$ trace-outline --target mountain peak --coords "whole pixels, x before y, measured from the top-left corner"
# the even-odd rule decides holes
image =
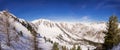
[[[0,14],[10,14],[8,10],[2,10],[4,11],[0,11]]]
[[[50,20],[46,19],[36,19],[38,20],[33,20],[32,23],[41,22],[47,21],[48,22],[52,22]]]
[[[7,10],[2,10],[4,11],[0,11],[0,15],[6,15],[4,16],[9,17],[18,18],[16,16],[11,13]]]

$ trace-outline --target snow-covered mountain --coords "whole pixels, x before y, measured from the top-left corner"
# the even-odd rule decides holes
[[[104,41],[104,36],[106,36],[102,33],[105,29],[106,28],[106,24],[104,22],[102,23],[81,23],[83,22],[79,23],[73,23],[59,22],[55,22],[43,19],[38,19],[40,20],[36,20],[32,21],[33,25],[34,23],[37,29],[37,32],[41,34],[40,35],[43,37],[47,37],[45,38],[49,39],[54,42],[58,42],[61,46],[67,46],[68,48],[73,46],[71,45],[80,45],[82,49],[87,50],[87,47],[91,48],[89,49],[94,49],[95,47],[94,48],[95,43],[96,45],[100,43],[103,43]]]
[[[6,11],[1,11],[0,14],[0,40],[1,48],[4,50],[33,50],[33,43],[32,38],[33,40],[33,34],[36,33],[37,33],[38,36],[37,37],[39,45],[38,47],[43,50],[52,50],[52,46],[54,42],[60,43],[59,44],[59,48],[61,48],[61,46],[65,46],[69,49],[66,50],[68,50],[74,45],[79,46],[83,49],[81,50],[86,50],[90,49],[91,50],[95,49],[98,44],[102,44],[104,41],[104,36],[103,31],[107,30],[106,29],[106,24],[105,22],[97,23],[82,23],[84,22],[76,23],[60,22],[56,22],[44,19],[35,20],[31,22],[26,21],[23,19],[18,18],[12,14]],[[8,38],[7,33],[9,33],[9,38],[11,39],[10,42],[11,46],[8,46],[7,43],[8,42],[7,39]]]
[[[17,18],[17,17],[10,13],[6,11],[1,11],[0,14],[0,49],[3,50],[34,50],[33,45],[34,44],[33,41],[33,36],[34,38],[33,34],[37,32],[35,27],[34,24],[33,24],[30,22],[28,22],[22,19]],[[38,41],[41,42],[39,43],[43,45],[41,46],[45,46],[49,45],[48,48],[50,45],[50,49],[51,49],[51,45],[53,44],[49,43],[44,43],[43,37],[42,39],[41,36],[36,36],[38,37]],[[37,47],[41,48],[43,47],[39,47],[42,45],[40,45]],[[49,50],[49,48],[47,49]]]

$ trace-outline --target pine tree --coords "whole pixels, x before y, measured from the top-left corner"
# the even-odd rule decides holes
[[[81,50],[80,46],[78,46],[77,50]]]
[[[119,36],[118,32],[119,33],[118,25],[118,21],[117,16],[114,16],[114,15],[110,17],[109,20],[107,27],[107,32],[104,34],[106,34],[105,39],[105,41],[103,45],[103,50],[111,50],[113,46],[118,45],[119,41],[120,42],[119,38],[120,40]]]
[[[0,31],[5,33],[6,35],[6,44],[9,46],[11,46],[10,41],[11,41],[10,38],[10,33],[8,32],[10,32],[9,28],[10,26],[9,19],[7,11],[5,11],[3,12],[4,16],[1,16],[1,20],[0,23],[2,27],[3,25],[4,29],[0,30]]]
[[[18,34],[18,35],[23,36],[23,32],[21,30]]]
[[[0,50],[2,50],[2,47],[1,47],[1,41],[0,41]],[[1,40],[1,39],[0,39]]]
[[[9,18],[5,12],[3,13],[7,16],[6,17],[5,21],[6,19],[5,23],[6,22],[5,26],[6,28],[7,40],[7,45],[10,46],[10,38],[9,29],[9,25],[10,25],[8,20]]]
[[[43,37],[45,41],[46,44],[46,37]]]
[[[0,34],[4,37],[2,37],[2,41],[0,38],[1,42],[2,42],[5,41],[7,46],[12,47],[13,47],[15,50],[14,45],[13,46],[11,42],[14,41],[18,42],[16,41],[17,39],[16,29],[15,31],[14,28],[12,24],[14,21],[8,19],[11,19],[11,16],[8,11],[3,11],[3,13],[0,17],[0,25],[1,27],[0,32],[3,32],[1,33]],[[5,36],[3,36],[3,35],[4,35]],[[3,43],[1,43],[1,44],[2,44]]]
[[[32,32],[33,36],[33,47],[34,49],[32,50],[40,50],[42,49],[38,48],[38,43],[37,34],[35,30],[30,31]]]
[[[102,50],[103,48],[102,49],[102,44],[97,44],[99,45],[95,47],[97,48],[93,50]]]
[[[67,46],[62,46],[62,50],[67,50],[66,47]]]
[[[76,50],[76,46],[74,44],[73,47],[72,46],[71,50]]]
[[[38,34],[32,26],[28,23],[22,22],[22,26],[23,25],[30,31],[33,36],[31,40],[32,42],[32,44],[33,50],[40,50],[42,49],[38,47],[38,44],[39,42],[37,38],[38,36]],[[20,32],[21,34],[22,36],[22,32]]]
[[[59,50],[58,45],[59,44],[55,42],[53,45],[53,46],[52,50]]]

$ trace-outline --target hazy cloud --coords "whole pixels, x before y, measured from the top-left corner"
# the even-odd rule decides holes
[[[84,20],[88,20],[89,18],[89,16],[84,16],[80,19]]]
[[[105,0],[101,2],[96,5],[95,9],[108,8],[116,8],[120,7],[120,0]]]
[[[89,22],[94,21],[89,17],[91,16],[84,16],[80,18],[80,21],[85,22]]]
[[[98,9],[102,7],[105,3],[106,2],[100,2],[102,3],[98,3],[95,9]]]

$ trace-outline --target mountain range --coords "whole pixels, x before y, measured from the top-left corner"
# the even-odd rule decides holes
[[[77,48],[77,46],[80,46],[82,50],[94,50],[99,44],[103,44],[104,42],[104,38],[105,34],[102,32],[106,31],[106,27],[107,23],[105,22],[94,22],[90,23],[84,22],[75,23],[69,22],[56,22],[45,19],[39,19],[29,22],[31,21],[27,21],[23,19],[18,18],[14,15],[11,13],[7,11],[1,11],[0,14],[0,39],[1,49],[4,50],[33,50],[32,44],[33,42],[33,40],[32,40],[34,32],[36,32],[37,33],[38,47],[43,50],[52,50],[53,44],[55,42],[59,44],[59,46],[58,44],[60,50],[61,50],[62,46],[66,46],[67,50],[70,50],[70,47],[71,49],[74,44]],[[5,34],[9,33],[9,37],[11,40],[10,39],[11,46],[8,46],[6,42],[8,40],[6,40],[8,36]]]

